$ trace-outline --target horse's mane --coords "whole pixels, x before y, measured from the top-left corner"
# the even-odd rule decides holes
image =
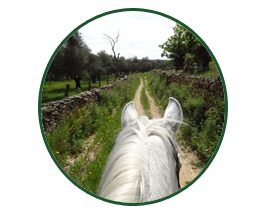
[[[118,136],[114,147],[111,154],[108,159],[99,187],[97,194],[102,197],[111,200],[130,203],[143,202],[159,199],[178,191],[178,183],[174,182],[174,178],[176,181],[176,163],[174,159],[174,153],[178,146],[174,137],[174,132],[163,125],[169,120],[165,118],[149,120],[146,116],[141,116],[126,126]]]

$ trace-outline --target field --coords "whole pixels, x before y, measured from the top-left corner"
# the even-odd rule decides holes
[[[75,82],[72,78],[68,80],[49,81],[45,81],[44,87],[43,88],[42,99],[42,103],[46,103],[52,101],[58,100],[64,98],[65,94],[65,92],[66,84],[70,84],[69,92],[69,96],[75,95],[88,90],[88,87],[90,79],[85,79],[81,80],[81,88],[75,89]],[[91,84],[91,88],[97,88],[99,87],[99,83],[98,80],[95,84]],[[107,85],[107,80],[102,78],[101,82],[101,86]],[[109,83],[111,83],[114,81],[114,77],[110,77],[109,79]]]

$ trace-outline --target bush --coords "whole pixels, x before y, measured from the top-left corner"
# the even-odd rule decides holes
[[[204,100],[201,98],[197,98],[189,97],[188,96],[187,101],[183,102],[182,107],[183,112],[185,116],[188,120],[190,122],[196,126],[200,126],[203,121],[205,120],[206,106]]]

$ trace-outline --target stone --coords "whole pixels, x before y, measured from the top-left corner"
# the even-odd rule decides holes
[[[49,106],[45,106],[41,108],[41,112],[44,113],[48,113],[52,111],[53,109],[53,107]]]
[[[103,90],[111,88],[119,83],[123,81],[122,79],[122,81],[118,81],[103,87],[93,89],[89,91],[83,92],[78,95],[71,96],[66,98],[48,103],[45,103],[41,104],[41,110],[44,132],[47,133],[51,131],[56,128],[61,120],[63,115],[68,115],[75,107],[76,106],[81,107],[87,104],[90,104],[98,101],[99,97],[99,92],[100,94]]]

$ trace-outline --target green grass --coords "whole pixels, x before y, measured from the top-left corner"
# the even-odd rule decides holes
[[[83,187],[93,193],[96,193],[107,159],[110,154],[113,147],[116,136],[121,130],[121,116],[122,110],[125,104],[133,99],[136,91],[140,83],[139,75],[132,74],[128,78],[128,80],[118,84],[111,89],[105,91],[100,94],[100,101],[96,104],[89,105],[82,108],[78,108],[72,111],[69,116],[63,118],[63,120],[54,131],[46,135],[47,140],[53,154],[58,162],[63,168],[69,176]],[[93,141],[88,144],[87,140],[90,136],[93,137]],[[75,164],[68,163],[69,158],[73,159]],[[94,159],[90,159],[90,153],[94,153]]]
[[[198,94],[193,94],[191,89],[192,85],[182,85],[174,83],[167,85],[165,80],[160,78],[159,74],[152,72],[147,76],[150,89],[152,95],[156,97],[155,100],[158,99],[162,108],[166,107],[169,101],[169,97],[173,97],[177,99],[181,105],[183,113],[184,121],[188,126],[182,125],[179,132],[178,141],[186,144],[183,145],[190,147],[191,150],[196,150],[199,160],[205,165],[210,159],[214,152],[220,137],[224,120],[225,105],[224,100],[210,95],[205,91],[202,91]]]
[[[159,102],[158,98],[155,93],[152,87],[149,83],[149,75],[152,73],[148,73],[147,76],[147,85],[146,86],[148,91],[150,95],[154,100],[156,105],[159,107],[161,107],[160,103]]]
[[[202,74],[197,74],[198,77],[212,77],[214,78],[219,77],[219,73],[217,68],[214,62],[215,61],[211,61],[209,64],[210,69],[204,73]]]
[[[66,84],[70,84],[69,92],[69,96],[75,95],[88,90],[88,85],[89,79],[85,79],[81,80],[81,88],[79,89],[75,89],[76,85],[74,80],[72,79],[68,79],[70,80],[49,81],[45,81],[43,88],[42,97],[42,103],[45,103],[56,100],[59,100],[65,97],[65,94]],[[95,84],[91,83],[91,88],[97,88],[99,87],[99,83],[98,80]],[[101,82],[101,86],[107,85],[107,80],[102,78]],[[109,79],[109,83],[111,83],[114,81],[114,77],[110,77]]]
[[[150,110],[150,104],[148,98],[146,94],[146,89],[147,87],[145,83],[145,79],[143,77],[142,79],[143,83],[143,87],[141,91],[141,99],[140,97],[141,104],[143,108],[145,114],[150,120],[152,117]]]

